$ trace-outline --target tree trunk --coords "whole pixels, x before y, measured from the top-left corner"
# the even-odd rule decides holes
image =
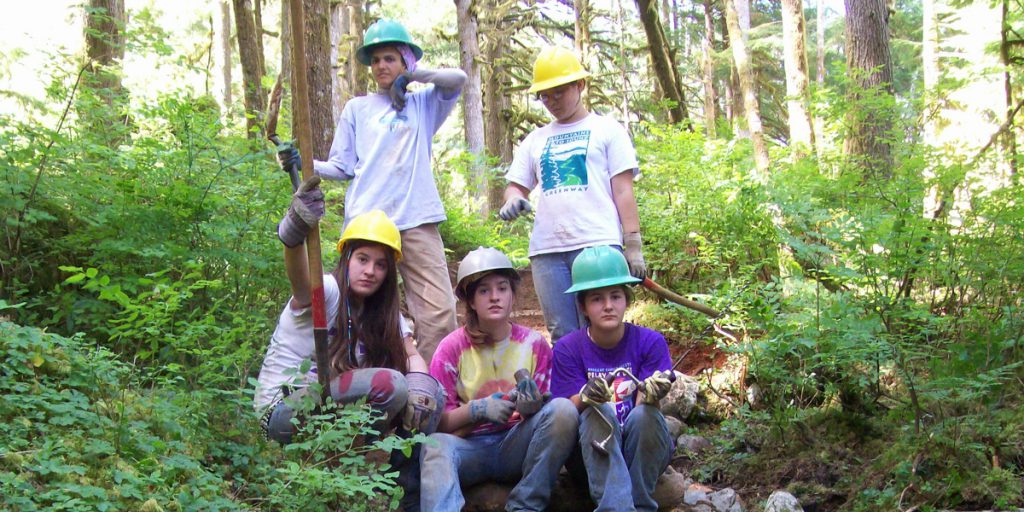
[[[260,82],[264,74],[263,57],[260,53],[261,46],[259,40],[261,36],[256,27],[250,0],[233,0],[237,36],[240,58],[242,66],[247,135],[250,138],[263,138],[256,128],[262,125],[261,120],[265,106],[264,101],[265,94]]]
[[[642,22],[648,41],[648,45],[654,70],[665,97],[675,103],[669,109],[670,118],[672,123],[685,123],[689,126],[689,119],[684,97],[670,53],[667,40],[657,12],[657,5],[649,0],[636,0]]]
[[[591,8],[589,0],[573,0],[574,9],[576,14],[574,26],[575,40],[575,49],[585,69],[593,69],[591,65],[591,40],[590,29],[593,19],[593,12]],[[591,96],[588,89],[584,89],[584,94],[582,99],[585,105],[590,109],[591,103]]]
[[[817,48],[816,63],[816,83],[819,91],[824,89],[825,67],[825,54],[826,56],[824,18],[825,0],[817,0],[816,25],[816,44]],[[824,121],[820,114],[816,114],[813,119],[816,136],[815,140],[816,150],[820,158],[824,147]]]
[[[618,38],[619,66],[620,78],[624,92],[620,96],[620,103],[619,107],[623,122],[628,132],[630,129],[630,116],[628,98],[629,95],[624,91],[628,91],[629,79],[627,67],[626,46],[625,37],[627,30],[625,24],[625,15],[621,0],[614,0],[615,23],[618,28]]]
[[[734,132],[734,137],[740,139],[750,139],[750,132],[747,126],[746,113],[734,59],[730,63],[730,74],[725,83],[725,109],[727,119]],[[732,45],[731,38],[726,21],[726,17],[723,12],[720,21],[723,44],[723,48],[731,51]]]
[[[513,142],[510,132],[508,112],[510,108],[509,96],[506,92],[511,78],[504,62],[508,49],[508,43],[511,39],[500,32],[502,27],[488,25],[489,40],[485,52],[485,61],[489,63],[483,91],[484,111],[484,139],[488,154],[499,158],[499,166],[506,166],[511,162],[513,154]],[[494,180],[488,187],[488,207],[491,212],[501,208],[505,184],[498,180]],[[496,9],[495,0],[487,0],[487,7],[492,10]],[[501,23],[492,19],[491,23]]]
[[[469,78],[463,90],[463,99],[464,135],[468,151],[472,155],[471,174],[473,182],[469,189],[474,191],[475,198],[479,203],[479,214],[485,218],[489,213],[488,188],[488,175],[485,154],[483,107],[480,62],[480,50],[478,42],[478,20],[475,12],[472,8],[473,0],[455,0],[460,49],[461,67]]]
[[[348,74],[351,78],[350,91],[352,96],[362,96],[367,93],[368,73],[368,68],[355,58],[355,50],[362,45],[362,40],[365,29],[365,15],[362,0],[348,0],[349,32],[351,48],[347,62],[349,67]]]
[[[340,118],[346,100],[346,90],[347,86],[343,86],[341,76],[343,65],[342,54],[346,29],[342,24],[343,12],[347,10],[340,0],[331,0],[329,5],[330,51],[329,59],[330,65],[330,75],[332,87],[332,112],[335,125]],[[343,18],[347,19],[347,13]]]
[[[323,160],[327,158],[333,138],[335,124],[333,114],[332,69],[330,57],[330,23],[327,3],[320,0],[303,0],[303,7],[305,15],[304,25],[306,30],[305,40],[307,84],[309,95],[310,120],[312,130],[314,159]]]
[[[881,110],[877,101],[861,101],[865,94],[892,94],[892,67],[887,10],[885,0],[845,0],[847,22],[846,33],[847,66],[854,84],[850,104],[853,108],[848,115],[847,128],[844,151],[850,158],[863,165],[868,176],[889,177],[892,164],[891,151],[887,137],[892,125],[889,113]]]
[[[804,145],[808,149],[813,148],[814,135],[807,105],[809,101],[809,84],[805,46],[805,25],[802,4],[802,0],[782,0],[782,11],[784,50],[784,63],[786,74],[786,84],[790,142],[795,149],[795,156],[804,155],[804,149],[799,146]]]
[[[714,30],[712,4],[712,0],[704,0],[704,16],[705,36],[702,43],[702,57],[704,100],[705,132],[707,139],[713,139],[717,137],[716,123],[717,119],[716,104],[716,96],[714,86],[714,64],[713,60],[714,44]]]
[[[281,12],[281,59],[280,72],[282,84],[289,91],[292,83],[292,72],[291,57],[292,37],[291,25],[290,2],[287,0],[283,0]]]
[[[120,94],[122,87],[119,70],[125,53],[124,45],[125,41],[124,28],[126,21],[126,14],[123,0],[89,0],[85,20],[85,36],[86,56],[93,65],[93,69],[89,75],[88,85],[95,88],[109,90],[111,95],[106,98],[108,105],[114,106],[116,95]]]
[[[223,89],[222,93],[223,109],[225,120],[230,121],[233,102],[232,87],[233,87],[232,72],[233,65],[232,61],[231,22],[231,9],[228,0],[221,0],[220,5],[220,39],[222,83]]]
[[[730,41],[738,75],[743,102],[754,152],[755,165],[761,178],[765,178],[769,171],[770,163],[767,148],[764,140],[757,98],[754,91],[754,82],[748,55],[737,16],[735,0],[725,0],[725,17],[730,36]]]

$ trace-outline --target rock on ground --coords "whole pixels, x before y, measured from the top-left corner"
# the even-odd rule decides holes
[[[789,493],[784,491],[774,491],[769,497],[765,505],[764,512],[803,512],[803,509],[796,497]]]
[[[697,402],[700,387],[698,381],[692,377],[676,371],[676,379],[667,395],[661,400],[661,410],[667,416],[673,416],[685,422],[692,412]]]

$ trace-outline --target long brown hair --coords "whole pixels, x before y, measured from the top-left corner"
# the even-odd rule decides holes
[[[329,355],[332,373],[337,374],[360,367],[355,358],[355,345],[361,338],[366,351],[364,367],[381,367],[394,369],[404,374],[409,372],[403,337],[399,322],[399,295],[397,281],[397,265],[394,250],[382,244],[363,240],[352,240],[344,244],[342,256],[332,274],[338,282],[340,291],[338,320],[336,325],[337,333],[332,339],[329,346]],[[362,299],[362,306],[357,315],[352,318],[348,268],[351,257],[355,250],[366,246],[379,246],[383,248],[387,261],[387,272],[383,282],[375,293]]]
[[[513,302],[516,297],[520,278],[519,273],[512,269],[500,269],[483,272],[470,277],[470,282],[466,284],[460,295],[466,310],[465,315],[465,329],[472,342],[477,344],[492,343],[500,340],[491,340],[489,335],[480,329],[478,314],[471,306],[475,293],[483,279],[491,274],[498,274],[508,278],[513,297]]]

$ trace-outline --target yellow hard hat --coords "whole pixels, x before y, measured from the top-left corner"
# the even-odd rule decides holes
[[[382,210],[373,210],[361,214],[352,219],[345,228],[337,245],[339,253],[343,253],[345,243],[349,240],[362,240],[380,243],[393,249],[396,254],[396,261],[400,260],[402,256],[400,232],[394,223]]]
[[[565,84],[589,77],[590,75],[583,67],[574,52],[563,47],[551,46],[542,50],[534,63],[533,81],[528,93],[534,93],[549,89]]]

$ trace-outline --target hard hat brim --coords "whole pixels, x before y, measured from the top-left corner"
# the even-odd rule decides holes
[[[622,285],[635,284],[641,282],[641,280],[629,275],[625,276],[618,276],[582,282],[572,286],[564,292],[566,294],[618,285]]]
[[[553,88],[582,79],[588,78],[591,74],[585,70],[581,70],[574,73],[549,79],[534,83],[527,91],[531,94]]]
[[[371,64],[370,60],[373,49],[378,46],[389,44],[405,44],[409,46],[417,60],[422,59],[423,51],[419,46],[413,43],[399,39],[393,38],[376,40],[371,43],[363,45],[356,50],[356,56],[358,61],[367,66]]]

